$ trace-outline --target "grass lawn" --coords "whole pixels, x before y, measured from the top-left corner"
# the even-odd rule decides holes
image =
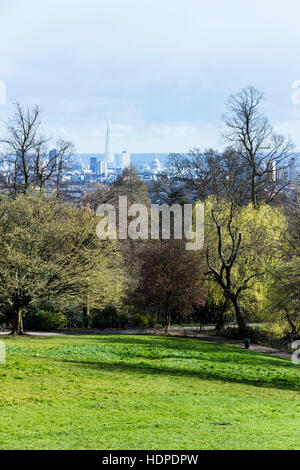
[[[33,338],[4,338],[7,348],[7,365],[0,365],[0,449],[247,449],[300,449],[300,366],[293,365],[289,360],[267,356],[228,345],[183,338],[111,335],[113,336],[68,336]]]

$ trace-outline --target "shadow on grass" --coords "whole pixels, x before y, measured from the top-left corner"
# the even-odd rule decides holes
[[[53,341],[53,346],[58,340],[59,344],[55,348],[58,352],[61,348],[63,353],[62,357],[57,356],[52,358],[59,362],[68,362],[76,365],[116,371],[139,372],[145,374],[155,374],[175,376],[197,377],[201,379],[244,384],[262,387],[295,390],[300,390],[300,376],[291,369],[296,367],[285,358],[273,357],[254,351],[243,349],[229,344],[181,337],[116,335],[92,336],[82,336],[35,337],[34,340]],[[121,346],[116,350],[110,351],[114,356],[114,362],[97,360],[97,352],[94,356],[96,360],[91,362],[85,360],[64,358],[64,347],[79,348],[83,346],[95,345],[99,346],[104,345]],[[177,367],[168,366],[161,363],[167,359],[179,362]],[[191,369],[187,368],[188,362],[192,360]],[[160,361],[159,366],[150,362]],[[241,364],[240,377],[237,368]],[[199,370],[195,362],[199,362]],[[162,353],[158,352],[161,347]],[[288,372],[285,377],[283,375]]]
[[[210,368],[210,371],[206,368],[201,370],[192,370],[181,368],[177,368],[160,365],[159,367],[154,365],[141,362],[137,363],[129,363],[124,361],[120,362],[90,361],[59,359],[59,362],[66,363],[86,368],[89,367],[95,370],[114,372],[121,372],[145,375],[161,375],[175,377],[188,377],[227,383],[240,384],[257,387],[272,388],[283,390],[300,391],[300,386],[299,379],[295,384],[295,377],[288,377],[284,379],[277,377],[262,378],[258,376],[256,377],[251,376],[251,370],[248,375],[241,377],[231,375],[224,368],[222,371]]]
[[[234,361],[257,366],[288,367],[293,367],[293,364],[285,358],[272,356],[259,352],[251,350],[247,350],[227,343],[199,339],[179,337],[141,336],[114,336],[87,337],[79,339],[88,339],[89,342],[95,342],[100,345],[101,344],[136,345],[150,348],[148,349],[162,347],[173,351],[182,352],[194,351],[196,355],[187,355],[177,356],[173,354],[168,355],[142,354],[135,353],[127,350],[123,354],[118,351],[119,356],[144,358],[148,360],[157,360],[170,358],[186,360],[187,359],[195,359],[200,361],[204,360],[223,363],[228,363],[232,362],[232,354],[235,358]],[[206,354],[213,354],[212,358],[208,359],[204,358]]]

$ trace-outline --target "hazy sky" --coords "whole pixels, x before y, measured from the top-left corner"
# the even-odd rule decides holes
[[[156,152],[185,151],[193,147],[220,147],[221,116],[224,111],[224,102],[227,96],[245,86],[253,85],[266,92],[265,109],[277,131],[291,135],[300,150],[300,106],[291,103],[292,82],[300,79],[300,0],[208,0],[0,0],[0,79],[5,81],[7,89],[7,105],[0,105],[0,119],[4,119],[11,110],[11,100],[18,99],[24,104],[38,103],[43,109],[43,120],[49,134],[73,140],[79,152],[104,152],[105,120],[112,120],[113,151],[117,152],[125,148],[133,152]]]

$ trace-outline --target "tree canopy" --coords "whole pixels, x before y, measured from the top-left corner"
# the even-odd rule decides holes
[[[4,198],[0,201],[0,303],[10,318],[15,333],[23,333],[23,316],[31,305],[36,305],[42,302],[48,302],[60,308],[68,304],[86,305],[102,307],[112,302],[116,303],[121,299],[123,282],[122,257],[114,241],[100,241],[96,235],[97,217],[92,211],[59,203],[56,199],[24,195],[20,195],[16,199]]]
[[[244,312],[255,312],[257,316],[263,311],[267,301],[267,293],[271,283],[271,276],[281,260],[287,226],[287,222],[282,210],[262,203],[257,209],[251,203],[246,206],[238,207],[225,200],[218,202],[215,197],[210,197],[205,203],[205,233],[208,274],[213,283],[210,290],[216,302],[224,304],[223,314],[233,305],[240,328],[241,334],[245,334],[246,325]]]

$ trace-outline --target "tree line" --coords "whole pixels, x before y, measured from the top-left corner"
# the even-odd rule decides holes
[[[6,137],[0,140],[5,147],[2,159],[11,165],[11,177],[2,183],[3,189],[0,202],[0,292],[1,314],[16,335],[24,333],[23,323],[34,312],[49,312],[50,319],[76,312],[69,324],[97,325],[97,319],[111,316],[112,311],[126,322],[135,321],[145,325],[164,325],[166,333],[171,323],[212,322],[220,332],[228,321],[237,321],[240,338],[248,335],[248,321],[264,322],[291,339],[300,335],[299,293],[300,289],[300,204],[296,192],[291,198],[286,190],[290,184],[288,170],[294,148],[291,141],[276,133],[262,111],[263,94],[251,86],[228,98],[224,120],[224,151],[192,149],[188,154],[170,154],[169,169],[148,185],[141,181],[134,167],[126,168],[112,185],[99,184],[94,192],[85,194],[76,206],[64,198],[61,189],[64,172],[68,166],[73,149],[72,143],[58,140],[55,153],[47,158],[50,140],[40,134],[40,112],[39,108],[25,109],[17,102],[15,115],[8,123]],[[96,235],[97,207],[102,203],[116,204],[120,195],[127,195],[129,203],[142,203],[150,209],[151,203],[184,204],[188,202],[195,206],[200,202],[205,204],[205,246],[197,252],[185,251],[185,240],[170,239],[148,240],[99,240]]]

